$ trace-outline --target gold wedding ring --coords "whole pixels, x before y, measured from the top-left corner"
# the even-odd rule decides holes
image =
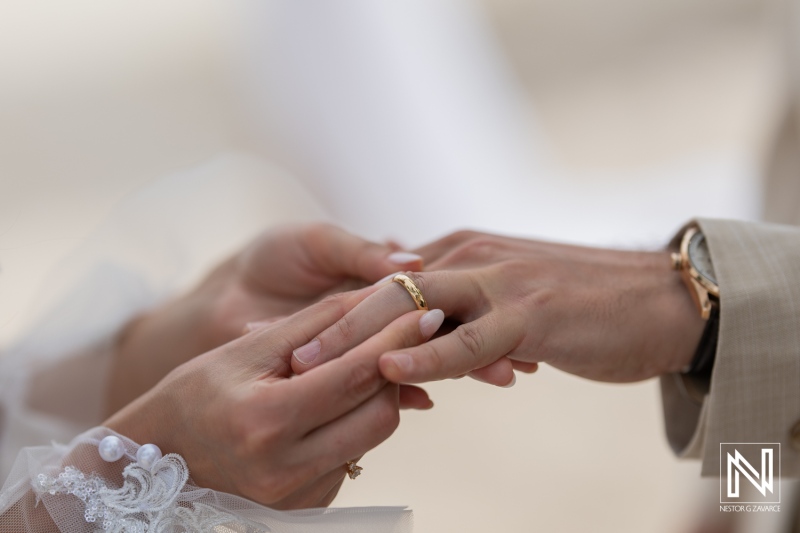
[[[412,298],[418,310],[428,310],[427,302],[419,289],[413,281],[407,276],[403,274],[398,274],[391,280],[402,285]]]
[[[346,470],[349,477],[354,480],[362,473],[363,468],[357,465],[355,461],[347,461],[345,465]]]

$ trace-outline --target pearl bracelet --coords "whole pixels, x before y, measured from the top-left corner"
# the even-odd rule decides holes
[[[107,462],[115,462],[122,458],[126,452],[125,445],[119,437],[113,435],[109,435],[102,439],[98,446],[98,451],[101,458]],[[144,444],[136,451],[136,462],[143,468],[149,471],[156,462],[162,458],[162,453],[159,447],[154,444]]]

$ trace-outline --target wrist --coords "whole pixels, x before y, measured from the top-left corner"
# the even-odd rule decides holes
[[[672,349],[665,360],[666,365],[661,373],[670,373],[683,371],[690,366],[702,337],[707,322],[701,315],[680,273],[670,268],[671,258],[669,252],[663,252],[664,273],[667,290],[662,304],[663,308],[662,316],[665,329],[669,331],[668,335],[672,340]]]
[[[694,302],[679,273],[672,269],[669,251],[640,252],[635,259],[637,267],[635,277],[630,277],[627,283],[634,289],[633,298],[637,303],[633,308],[635,313],[629,316],[632,325],[641,329],[638,334],[639,341],[637,353],[641,360],[641,378],[643,379],[680,371],[688,366],[692,360],[704,329],[705,322],[700,315]]]
[[[159,394],[156,389],[152,389],[134,400],[108,418],[102,425],[140,444],[147,443],[154,443],[165,453],[176,452],[174,445],[170,440],[170,436],[175,432],[180,432],[180,429],[173,424],[181,422],[176,420],[168,424],[163,420],[163,416],[168,416],[174,411],[158,399]]]
[[[116,342],[113,361],[110,372],[107,413],[113,413],[156,385],[168,373],[186,361],[213,348],[213,340],[210,335],[208,304],[204,301],[204,294],[194,291],[167,303],[132,320],[119,335]]]

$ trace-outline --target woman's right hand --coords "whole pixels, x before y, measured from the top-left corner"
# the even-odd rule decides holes
[[[378,359],[385,351],[415,346],[429,339],[444,319],[441,311],[405,313],[385,327],[385,323],[363,333],[369,336],[355,347],[349,346],[343,356],[298,377],[291,370],[292,352],[341,319],[347,312],[366,299],[383,297],[375,286],[335,295],[274,324],[263,327],[186,363],[169,373],[158,385],[110,418],[105,425],[139,443],[155,443],[166,453],[175,452],[185,457],[194,481],[200,486],[240,495],[276,509],[327,506],[336,494],[346,472],[344,463],[358,458],[390,436],[399,423],[399,387],[380,376]],[[407,389],[405,394],[425,395],[420,389]]]

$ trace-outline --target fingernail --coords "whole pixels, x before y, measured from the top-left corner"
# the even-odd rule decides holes
[[[444,320],[445,316],[442,310],[435,309],[429,311],[422,315],[419,321],[419,325],[422,336],[427,339],[431,337],[441,326]]]
[[[423,260],[420,255],[408,252],[393,252],[387,257],[390,262],[397,264],[406,264],[419,261]]]
[[[401,372],[405,373],[409,372],[412,368],[413,364],[412,358],[409,354],[401,353],[389,355],[390,360]]]
[[[309,364],[314,361],[320,352],[321,348],[320,341],[316,338],[306,344],[296,349],[293,352],[294,357],[301,363],[305,364]]]
[[[427,405],[423,407],[421,407],[417,410],[429,410],[433,408],[434,406],[434,405],[433,401],[429,401]]]
[[[398,272],[393,273],[386,276],[378,281],[374,283],[374,285],[378,285],[382,284],[391,280],[397,275],[402,273],[402,271],[398,271]]]
[[[508,384],[503,386],[503,388],[510,388],[514,386],[516,382],[516,374],[512,374],[512,379]]]

